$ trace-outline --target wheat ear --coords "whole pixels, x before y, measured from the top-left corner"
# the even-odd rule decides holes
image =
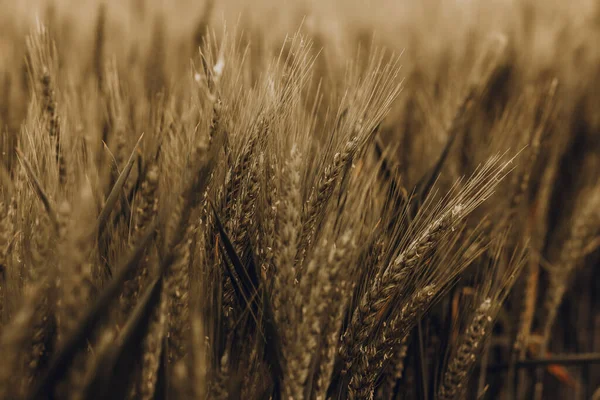
[[[450,359],[446,373],[444,375],[438,394],[438,399],[443,400],[460,399],[464,395],[471,371],[482,349],[484,340],[490,333],[493,321],[490,315],[490,310],[492,306],[490,297],[481,303],[476,312],[465,333],[461,336],[461,340],[457,347],[456,353]]]
[[[282,333],[284,342],[288,340],[286,336],[289,329],[295,326],[296,318],[294,310],[297,305],[294,299],[296,290],[295,285],[296,276],[294,262],[298,241],[298,235],[301,224],[301,211],[300,172],[301,156],[296,146],[292,146],[290,157],[282,172],[283,181],[281,191],[281,197],[275,229],[279,232],[274,239],[274,258],[275,268],[272,295],[274,312],[277,323],[282,327]]]
[[[417,323],[418,317],[424,313],[430,306],[438,291],[436,285],[429,285],[417,292],[402,308],[399,314],[388,323],[382,327],[382,333],[376,336],[374,341],[362,347],[357,359],[352,368],[348,394],[350,399],[360,399],[372,397],[376,379],[384,368],[384,364],[392,357],[392,352],[397,345],[401,344],[409,329]]]
[[[325,168],[323,175],[313,189],[303,216],[302,230],[299,240],[298,251],[295,264],[301,268],[307,253],[315,239],[315,234],[323,215],[324,208],[333,194],[339,178],[349,163],[352,163],[354,157],[358,151],[360,142],[358,136],[355,136],[345,144],[343,151],[334,155],[333,163]]]
[[[462,206],[458,205],[448,211],[428,226],[422,234],[410,244],[408,248],[399,255],[374,283],[371,287],[367,288],[353,316],[350,324],[343,337],[340,352],[345,365],[344,369],[348,370],[359,352],[360,346],[367,341],[372,332],[378,324],[381,315],[395,295],[405,282],[407,278],[417,264],[426,260],[432,255],[432,251],[442,237],[456,221],[462,212]]]

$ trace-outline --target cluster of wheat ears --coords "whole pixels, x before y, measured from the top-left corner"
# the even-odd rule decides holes
[[[50,16],[33,26],[10,62],[0,62],[0,153],[0,399],[361,399],[550,398],[557,384],[577,393],[592,394],[599,372],[555,365],[528,370],[518,368],[519,362],[571,348],[562,339],[579,333],[568,329],[556,339],[552,332],[564,315],[560,307],[575,279],[597,256],[600,204],[594,103],[583,95],[578,108],[569,108],[565,93],[584,92],[563,85],[551,69],[532,77],[518,75],[511,35],[487,41],[472,59],[471,72],[442,93],[417,66],[408,71],[399,68],[404,58],[371,40],[362,41],[358,52],[337,64],[326,53],[326,40],[303,27],[289,37],[267,40],[255,31],[213,29],[208,21],[209,8],[186,39],[172,39],[165,18],[154,19],[147,47],[132,42],[127,55],[112,53],[107,8],[100,6],[86,55],[67,44],[76,34]],[[591,337],[600,333],[584,321],[577,327]],[[186,61],[178,66],[169,55],[175,48]],[[501,373],[488,373],[490,363],[504,368]]]

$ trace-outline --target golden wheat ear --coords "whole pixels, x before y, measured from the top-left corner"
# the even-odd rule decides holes
[[[460,399],[465,391],[470,375],[469,371],[474,365],[478,357],[482,350],[484,340],[490,333],[493,323],[493,319],[489,313],[491,306],[491,298],[486,298],[477,309],[473,318],[463,335],[460,343],[448,366],[438,393],[439,400],[449,400]]]

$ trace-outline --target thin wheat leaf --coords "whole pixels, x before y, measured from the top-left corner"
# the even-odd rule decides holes
[[[265,344],[264,353],[264,359],[270,367],[271,374],[274,384],[273,392],[276,394],[280,391],[280,382],[283,374],[283,370],[281,364],[281,348],[279,336],[274,320],[274,315],[272,306],[269,298],[264,291],[264,285],[260,287],[259,278],[252,260],[249,262],[250,268],[244,267],[222,225],[214,206],[213,207],[215,219],[225,250],[239,277],[244,294],[244,302],[243,306],[250,310],[254,310],[258,309],[257,301],[261,300],[260,309],[260,320],[256,317],[256,321],[263,330],[263,339]],[[235,289],[236,280],[233,275],[233,271],[229,270],[229,264],[225,263],[228,269],[228,274]]]
[[[227,254],[233,265],[240,282],[245,295],[249,298],[253,296],[258,289],[258,276],[251,276],[250,271],[245,267],[237,254],[233,245],[224,229],[224,228],[219,218],[215,208],[213,207],[214,215],[218,230]]]
[[[25,168],[30,179],[38,196],[42,202],[50,219],[53,226],[56,231],[58,230],[58,222],[57,215],[47,195],[43,189],[40,182],[35,174],[31,165],[24,156],[22,152],[18,149],[16,149],[19,159]]]
[[[127,163],[113,187],[101,212],[97,220],[97,236],[101,237],[107,224],[110,215],[120,197],[123,188],[128,178],[133,166],[136,156],[135,158],[136,153],[144,134],[142,134],[135,145]]]
[[[225,271],[232,284],[236,298],[240,307],[243,309],[247,308],[250,302],[243,292],[238,280],[235,275],[231,267],[229,262],[225,256],[226,251],[221,251],[222,261],[225,266]]]

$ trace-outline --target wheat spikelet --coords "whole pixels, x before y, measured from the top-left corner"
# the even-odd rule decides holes
[[[294,311],[297,306],[297,300],[295,301],[296,272],[294,266],[294,259],[296,254],[298,242],[298,234],[301,226],[300,215],[301,206],[300,179],[300,166],[301,156],[295,144],[291,149],[290,157],[282,171],[283,179],[276,224],[277,234],[274,238],[274,251],[273,249],[275,267],[272,294],[273,304],[276,321],[283,327],[282,333],[286,342],[287,326],[293,327],[297,317]]]
[[[61,260],[59,264],[59,273],[57,285],[59,289],[59,299],[57,303],[58,323],[58,331],[59,343],[66,336],[70,334],[85,311],[84,305],[89,303],[92,289],[92,268],[89,258],[91,233],[88,226],[92,226],[94,216],[90,211],[90,207],[93,203],[91,188],[86,185],[82,191],[77,212],[73,212],[70,205],[64,201],[61,207],[61,227],[59,231]]]
[[[209,147],[213,142],[214,138],[222,127],[221,119],[222,115],[221,116],[223,106],[221,98],[217,98],[213,103],[212,112],[212,116],[209,128],[208,141]]]
[[[245,254],[247,244],[255,236],[256,224],[255,220],[256,206],[256,201],[258,197],[260,187],[258,175],[259,169],[259,163],[257,159],[250,166],[246,182],[245,192],[240,209],[239,224],[236,230],[237,232],[241,232],[241,234],[234,234],[234,241],[240,254]]]
[[[173,365],[183,359],[187,354],[187,343],[190,325],[189,304],[189,264],[190,256],[191,236],[196,228],[196,225],[190,225],[186,230],[183,241],[176,246],[175,253],[176,258],[167,275],[168,319],[167,323],[169,335],[169,362]]]
[[[403,377],[405,365],[405,361],[408,349],[408,341],[409,335],[403,337],[401,341],[394,346],[387,366],[384,372],[383,380],[378,390],[379,397],[388,398],[392,398],[397,382]]]
[[[144,181],[141,187],[140,200],[135,213],[135,221],[134,234],[136,238],[140,237],[143,231],[149,224],[158,211],[158,201],[157,194],[159,178],[157,165],[153,164],[149,168]],[[137,241],[135,238],[132,242],[134,245]]]
[[[67,262],[59,264],[59,273],[56,282],[57,291],[61,294],[56,303],[57,309],[58,340],[61,342],[65,335],[69,335],[69,322],[73,322],[70,317],[68,305],[64,302],[69,293],[64,287],[63,279],[68,278],[70,272],[69,268],[71,265]],[[59,226],[58,231],[60,246],[65,249],[60,252],[66,256],[70,250],[69,235],[70,222],[72,212],[70,202],[63,201],[58,210]]]
[[[0,368],[0,398],[19,398],[26,387],[30,384],[38,365],[40,358],[45,353],[46,329],[51,327],[47,318],[48,304],[46,298],[48,291],[48,285],[44,282],[39,282],[26,288],[26,294],[25,301],[21,306],[17,313],[3,331],[0,340],[0,346],[2,350],[3,358]]]
[[[56,340],[56,322],[48,296],[44,298],[38,299],[39,303],[37,304],[32,329],[32,336],[25,353],[26,378],[23,382],[24,385],[20,392],[24,393],[28,391],[30,386],[35,380],[51,356],[53,347]],[[46,287],[41,290],[50,291],[50,288]]]
[[[149,331],[144,340],[144,344],[143,357],[139,375],[139,380],[132,394],[132,398],[137,398],[147,400],[153,398],[156,390],[157,376],[162,351],[166,351],[163,348],[163,338],[165,334],[167,301],[164,298],[164,292],[162,293],[160,305],[153,316]]]
[[[488,298],[480,305],[475,314],[464,335],[462,335],[460,344],[457,345],[456,352],[452,357],[445,374],[439,390],[438,397],[445,400],[462,398],[468,382],[469,372],[474,365],[477,359],[477,354],[482,351],[483,341],[487,335],[489,335],[493,320],[489,315],[492,299]]]
[[[353,288],[350,280],[345,276],[348,272],[347,265],[350,261],[352,246],[352,232],[348,231],[339,241],[335,248],[331,250],[329,257],[329,279],[333,288],[332,292],[329,298],[325,298],[325,306],[322,315],[322,335],[318,369],[315,373],[314,393],[317,398],[325,398],[334,368],[335,358],[339,337],[339,333],[343,319],[342,314],[348,300],[347,299]]]
[[[401,343],[403,338],[408,330],[416,324],[418,316],[422,314],[429,306],[439,290],[435,286],[431,285],[420,290],[403,306],[399,314],[388,324],[383,327],[381,335],[375,340],[362,348],[352,368],[348,394],[351,399],[371,398],[373,394],[374,384],[379,373],[383,370],[384,364],[391,356],[391,352],[397,344]]]
[[[273,270],[275,263],[275,254],[277,253],[276,244],[276,226],[279,216],[278,208],[281,201],[279,192],[276,185],[276,179],[277,177],[274,165],[266,160],[265,172],[266,176],[263,184],[265,189],[264,192],[264,209],[262,217],[262,228],[258,232],[259,253],[261,258],[261,273],[264,279],[273,275]]]
[[[224,192],[225,192],[223,209],[224,208],[226,212],[225,217],[227,222],[239,211],[237,205],[234,205],[234,201],[240,198],[240,194],[242,189],[245,176],[251,165],[252,161],[252,157],[256,149],[258,138],[257,136],[253,135],[245,145],[243,151],[232,170],[231,170],[226,179]]]
[[[158,211],[158,199],[156,194],[158,187],[158,171],[156,165],[151,165],[149,170],[143,183],[142,183],[138,206],[135,210],[134,215],[134,236],[132,240],[132,248],[134,248],[146,229],[152,221]],[[148,275],[148,265],[150,261],[147,255],[142,261],[135,276],[127,280],[124,285],[123,292],[120,297],[121,313],[126,317],[135,305],[141,293],[145,281]]]
[[[43,25],[39,24],[35,33],[29,37],[27,43],[29,59],[31,64],[29,68],[34,79],[39,81],[41,85],[41,110],[50,141],[54,143],[55,156],[58,168],[58,178],[61,185],[65,184],[67,176],[66,166],[61,146],[60,120],[55,85],[57,65],[56,49],[54,43],[50,38],[47,28]]]
[[[299,267],[301,267],[307,252],[310,248],[314,239],[317,227],[320,223],[324,207],[330,199],[338,182],[338,179],[346,167],[351,164],[355,155],[358,151],[360,142],[358,136],[355,136],[345,144],[343,151],[335,154],[332,164],[326,167],[316,186],[314,187],[303,214],[302,229],[298,246],[298,252],[295,264]]]

